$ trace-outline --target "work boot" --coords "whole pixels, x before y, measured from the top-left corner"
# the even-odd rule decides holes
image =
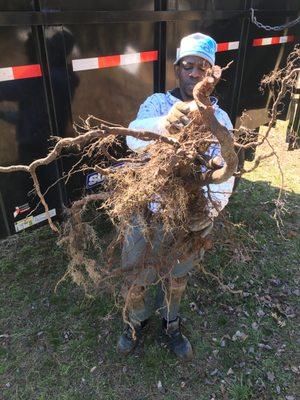
[[[125,325],[124,330],[122,334],[119,338],[117,345],[117,350],[119,354],[126,355],[130,354],[134,349],[138,343],[142,335],[142,331],[145,326],[147,325],[148,321],[149,320],[145,320],[145,321],[138,323],[131,324],[134,326],[134,329],[128,324]]]
[[[181,333],[180,326],[180,320],[178,316],[175,320],[167,322],[164,318],[163,323],[163,329],[165,336],[167,340],[167,343],[171,351],[180,359],[186,361],[193,359],[193,350],[191,345],[188,339]]]

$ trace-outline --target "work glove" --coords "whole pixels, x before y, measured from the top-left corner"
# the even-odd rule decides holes
[[[187,116],[187,115],[190,111],[190,105],[189,103],[181,102],[176,102],[172,107],[166,117],[165,127],[168,132],[172,134],[174,134],[178,132],[181,128],[188,124],[190,120]]]

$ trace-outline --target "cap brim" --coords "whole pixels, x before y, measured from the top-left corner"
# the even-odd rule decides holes
[[[178,58],[176,60],[173,64],[173,65],[177,65],[179,61],[183,58],[187,56],[196,56],[200,58],[202,58],[209,62],[213,67],[214,63],[213,61],[212,63],[212,60],[208,58],[205,54],[201,53],[197,52],[199,53],[190,53],[182,55]]]

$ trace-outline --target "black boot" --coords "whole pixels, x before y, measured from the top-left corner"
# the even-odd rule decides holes
[[[193,352],[192,347],[188,339],[181,333],[180,326],[180,320],[178,316],[174,321],[169,321],[169,323],[165,320],[163,320],[163,329],[168,345],[170,349],[179,359],[187,361],[193,359]]]
[[[142,331],[145,326],[147,325],[148,321],[149,320],[146,320],[140,323],[133,323],[134,329],[128,324],[126,324],[124,330],[122,334],[119,338],[117,345],[117,350],[119,354],[126,355],[130,354],[134,349],[138,343],[142,335]]]

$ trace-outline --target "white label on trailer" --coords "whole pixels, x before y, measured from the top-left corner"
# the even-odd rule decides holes
[[[19,221],[14,224],[15,228],[15,231],[18,232],[27,228],[33,225],[33,216],[29,216],[31,217],[28,217]]]
[[[18,232],[25,229],[29,227],[37,224],[43,221],[47,220],[47,216],[45,212],[35,216],[30,216],[23,219],[19,221],[14,224],[15,228],[15,231]],[[50,209],[49,212],[50,217],[54,217],[56,214],[56,209]]]

